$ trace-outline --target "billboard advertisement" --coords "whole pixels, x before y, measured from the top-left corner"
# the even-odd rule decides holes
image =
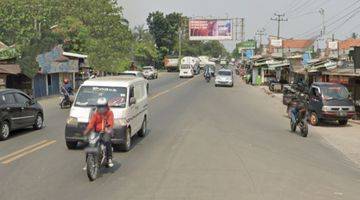
[[[232,40],[232,20],[230,19],[192,19],[190,20],[189,21],[189,39],[192,40]]]
[[[332,41],[328,42],[328,45],[329,49],[333,50],[337,50],[338,48],[338,41]]]
[[[282,47],[282,40],[280,39],[271,39],[270,43],[271,45],[271,46],[279,48]]]

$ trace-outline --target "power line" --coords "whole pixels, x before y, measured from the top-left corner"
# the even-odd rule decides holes
[[[293,12],[297,11],[306,6],[313,1],[315,0],[307,0],[307,1],[300,5],[301,6],[296,7],[292,10],[290,11]]]
[[[359,8],[357,8],[353,10],[339,18],[334,21],[333,21],[335,17],[336,17],[342,14],[342,13],[350,8],[351,8],[355,5],[360,2],[360,0],[356,0],[356,1],[352,3],[348,6],[339,12],[335,15],[334,15],[330,18],[326,20],[325,21],[326,27],[327,26],[331,26],[335,24],[337,22],[343,19],[349,15],[351,15],[352,12],[357,11],[355,10]],[[297,35],[298,36],[296,37],[303,36],[313,35],[313,34],[318,32],[319,30],[319,25],[316,25],[316,26],[302,33]],[[326,24],[327,23],[328,23],[331,22],[330,24]],[[316,29],[316,31],[313,30]]]

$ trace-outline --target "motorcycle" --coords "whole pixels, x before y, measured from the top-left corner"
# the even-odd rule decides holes
[[[299,127],[301,134],[302,137],[307,137],[308,133],[308,129],[307,116],[306,108],[302,108],[298,111],[295,121],[291,116],[290,119],[290,127],[292,132],[296,132],[296,128]]]
[[[66,108],[70,108],[73,102],[72,101],[70,97],[70,95],[66,89],[64,88],[62,88],[61,91],[62,96],[60,98],[60,104],[59,104],[61,108],[62,109]]]
[[[206,73],[204,74],[206,82],[209,83],[211,79],[211,74],[210,73]]]
[[[88,140],[89,145],[86,149],[85,147],[86,161],[86,167],[87,175],[90,181],[94,181],[99,175],[101,167],[107,166],[106,155],[106,147],[104,143],[102,138],[104,134],[100,133],[93,132],[89,135]]]

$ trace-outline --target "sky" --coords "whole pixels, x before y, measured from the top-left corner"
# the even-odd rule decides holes
[[[274,13],[285,13],[285,17],[289,21],[282,22],[281,25],[280,35],[285,38],[303,38],[307,39],[315,36],[319,34],[321,29],[322,19],[319,9],[323,8],[325,12],[324,18],[326,26],[326,38],[331,38],[332,34],[335,34],[335,38],[342,39],[348,38],[352,32],[360,32],[360,0],[118,0],[118,4],[123,7],[125,18],[129,20],[131,26],[146,24],[146,19],[149,13],[155,11],[161,11],[165,13],[180,12],[189,17],[198,18],[196,17],[215,18],[245,18],[245,39],[253,39],[257,30],[265,28],[267,36],[277,34],[277,22],[270,20],[274,15]],[[235,47],[236,41],[223,42],[227,49],[231,50]]]

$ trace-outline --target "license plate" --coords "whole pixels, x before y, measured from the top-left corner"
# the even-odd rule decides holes
[[[338,114],[338,116],[344,117],[348,115],[347,114],[345,111],[339,111]]]

